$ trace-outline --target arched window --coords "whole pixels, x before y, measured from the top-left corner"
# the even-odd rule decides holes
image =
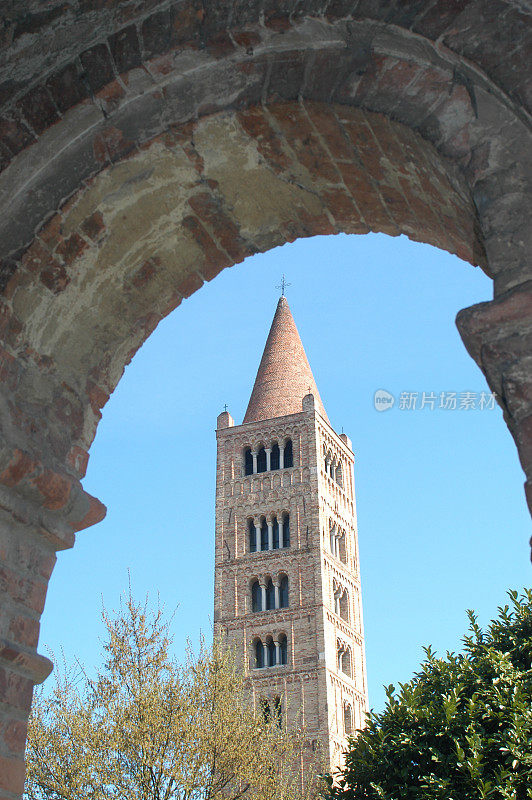
[[[353,717],[352,706],[348,703],[344,703],[344,730],[345,736],[349,736],[352,734],[353,724]]]
[[[261,551],[268,550],[268,528],[267,523],[265,518],[263,517],[261,521],[261,533],[260,540],[261,538],[260,547]]]
[[[270,462],[271,466],[271,470],[278,470],[280,466],[280,451],[279,446],[277,442],[272,444],[271,454],[271,458]]]
[[[245,475],[253,475],[253,459],[252,455],[251,448],[247,447],[244,452],[244,467]]]
[[[256,530],[255,525],[253,519],[248,520],[249,544],[249,548],[250,552],[257,552],[257,541]]]
[[[281,579],[280,584],[279,594],[279,598],[280,608],[287,608],[289,605],[289,583],[288,578],[285,574]]]
[[[293,466],[293,451],[292,440],[288,439],[285,443],[284,448],[284,466],[285,468]]]
[[[283,542],[282,547],[286,548],[290,547],[290,532],[289,513],[284,513],[283,516],[282,526],[283,532]]]
[[[262,592],[261,587],[258,581],[254,581],[251,588],[252,602],[252,612],[258,612],[262,611]]]
[[[347,622],[349,622],[349,595],[347,589],[339,584],[335,584],[334,591],[334,610],[337,615]]]
[[[264,661],[264,648],[261,639],[257,639],[254,644],[255,656],[255,668],[262,668],[265,666]]]
[[[257,456],[257,473],[261,473],[266,471],[266,454],[265,449],[262,445],[259,450]]]
[[[276,649],[272,637],[268,637],[267,641],[268,659],[268,666],[272,667],[276,665]]]
[[[273,517],[273,549],[279,549],[279,523],[277,517]]]
[[[271,579],[269,579],[266,585],[266,609],[271,610],[275,609],[275,589],[273,583]]]
[[[343,463],[339,462],[336,468],[336,470],[335,479],[339,486],[343,487],[343,475],[342,464]]]
[[[280,652],[280,665],[287,665],[287,638],[285,634],[281,634],[279,638]]]

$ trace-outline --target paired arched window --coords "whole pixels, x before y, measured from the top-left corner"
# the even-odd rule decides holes
[[[352,734],[353,726],[353,712],[351,704],[347,703],[344,703],[343,711],[344,721],[344,732],[345,736],[349,736]]]
[[[250,447],[246,447],[243,452],[244,468],[244,475],[249,475],[293,467],[293,445],[291,439],[287,439],[284,443],[272,442],[268,448],[261,444],[255,451]]]
[[[272,636],[267,636],[264,641],[258,637],[254,642],[254,668],[258,669],[286,665],[287,663],[287,638],[285,634],[280,634],[275,641]]]
[[[338,671],[346,675],[350,678],[352,678],[352,665],[351,650],[349,646],[338,639],[337,644],[337,665]]]
[[[335,455],[333,455],[324,445],[323,450],[323,459],[324,471],[326,475],[336,482],[339,486],[343,487],[343,468],[341,459]]]
[[[270,578],[264,581],[255,580],[251,585],[251,605],[253,613],[271,610],[289,607],[289,583],[287,575],[280,575],[274,581]]]
[[[341,529],[333,522],[331,522],[329,534],[330,538],[330,550],[333,555],[344,563],[346,563],[346,538],[345,531]]]
[[[257,524],[253,519],[248,519],[248,530],[249,552],[255,552],[281,549],[290,547],[290,521],[288,512],[284,512],[280,519],[276,516],[267,521],[265,517],[261,516]]]

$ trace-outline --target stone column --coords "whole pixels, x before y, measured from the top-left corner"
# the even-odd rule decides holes
[[[266,586],[264,581],[260,581],[261,595],[261,611],[266,611],[267,605],[267,597]]]
[[[256,450],[252,450],[253,470],[253,474],[257,474],[257,455],[258,455]]]
[[[279,445],[279,468],[282,469],[284,468],[284,445]]]
[[[273,525],[272,518],[270,517],[267,524],[268,526],[268,550],[273,550]]]
[[[267,643],[263,643],[263,666],[265,667],[270,666],[268,662],[269,656],[269,652]]]
[[[279,609],[280,607],[280,590],[279,581],[280,580],[277,579],[273,580],[274,588],[274,597],[275,609]]]
[[[529,508],[532,514],[532,381],[532,279],[508,288],[503,283],[504,269],[496,262],[510,257],[512,250],[504,243],[499,252],[499,259],[495,258],[493,266],[498,272],[495,283],[495,300],[480,303],[459,312],[456,319],[458,329],[465,346],[484,374],[490,387],[503,411],[504,419],[516,443],[521,465],[526,475],[525,492]],[[523,258],[524,268],[529,270],[527,253]]]
[[[266,471],[270,471],[271,469],[271,448],[265,448],[266,458]]]
[[[258,523],[254,521],[255,530],[256,542],[256,551],[259,552],[261,551],[261,535],[260,518]]]
[[[274,642],[275,646],[275,661],[276,665],[280,665],[281,663],[281,656],[280,643],[277,641]]]
[[[10,460],[0,446],[0,574],[3,586],[2,601],[0,605],[0,800],[14,800],[22,796],[25,775],[24,754],[27,732],[27,720],[30,710],[34,685],[43,682],[50,673],[53,665],[49,659],[37,653],[41,617],[51,574],[56,561],[56,551],[72,547],[75,540],[74,532],[103,519],[105,509],[97,500],[84,492],[80,484],[68,475],[58,473],[38,465],[21,450],[16,451]]]

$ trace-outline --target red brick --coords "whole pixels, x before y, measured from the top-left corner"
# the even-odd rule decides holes
[[[224,250],[238,263],[251,253],[243,241],[236,225],[223,210],[221,202],[206,192],[200,192],[191,196],[188,200],[189,205],[200,219],[212,230],[215,239]]]
[[[331,188],[322,192],[322,197],[341,231],[347,233],[369,233],[368,227],[360,218],[360,214],[353,201],[352,197],[346,193],[344,189],[338,188]]]
[[[131,282],[135,288],[142,288],[153,278],[157,271],[156,266],[153,260],[149,259],[143,263],[141,267],[137,271],[131,280]]]
[[[134,150],[136,146],[134,142],[125,138],[121,130],[115,127],[110,127],[94,137],[93,147],[96,160],[102,164],[108,161],[113,162],[117,161]]]
[[[203,285],[203,281],[197,273],[191,273],[180,280],[177,284],[177,290],[185,297],[189,297]]]
[[[73,445],[67,457],[67,463],[78,475],[80,479],[85,476],[88,464],[89,456],[88,452],[79,446],[77,445]]]
[[[220,250],[196,217],[191,214],[183,219],[182,224],[185,229],[189,231],[201,249],[204,256],[204,260],[200,270],[202,277],[208,281],[212,280],[222,269],[231,265],[231,260]]]
[[[36,140],[32,132],[28,129],[27,125],[18,118],[14,116],[4,116],[0,118],[0,140],[8,150],[10,152],[15,155]]]
[[[305,101],[305,108],[319,132],[325,141],[328,149],[335,160],[352,160],[354,154],[351,142],[345,130],[331,113],[329,109],[320,104]]]
[[[238,114],[239,121],[243,128],[255,141],[258,149],[260,153],[277,173],[288,169],[293,163],[283,146],[281,138],[269,123],[265,114],[261,108],[255,107],[244,110]]]
[[[100,211],[96,211],[80,225],[82,232],[95,242],[99,241],[102,237],[105,230],[105,224],[103,220],[103,216]]]
[[[80,60],[84,68],[87,80],[93,93],[97,92],[104,86],[115,78],[110,52],[106,44],[100,43],[83,52],[80,56]]]
[[[86,99],[88,93],[86,84],[82,81],[77,67],[73,64],[69,64],[54,74],[46,81],[46,85],[59,111],[63,113],[73,106]]]
[[[106,506],[96,498],[84,491],[84,496],[88,501],[88,509],[85,515],[79,520],[72,523],[72,527],[75,532],[85,529],[98,523],[104,519],[107,511]]]
[[[41,134],[45,130],[60,119],[59,115],[49,92],[44,86],[35,87],[16,104],[26,120],[37,134]]]
[[[19,794],[22,795],[25,776],[25,771],[24,760],[22,757],[18,758],[6,758],[0,755],[0,789],[9,791],[15,795]]]
[[[9,465],[0,475],[0,482],[7,486],[11,487],[15,486],[28,475],[34,471],[37,463],[29,454],[17,449],[14,454]]]
[[[261,42],[261,37],[256,31],[252,30],[235,31],[233,35],[238,45],[242,46],[250,55],[253,51],[253,48]]]
[[[124,73],[141,65],[141,53],[135,26],[130,25],[109,37],[109,47],[118,73]]]
[[[235,46],[231,38],[227,32],[223,31],[208,39],[206,43],[207,50],[216,58],[221,58],[235,51]]]
[[[12,755],[19,754],[24,754],[28,727],[26,722],[18,720],[11,720],[5,724],[3,734],[3,739]]]
[[[48,267],[41,272],[40,277],[41,282],[51,291],[55,294],[58,294],[66,288],[70,281],[69,277],[64,266],[54,261],[52,261]]]
[[[340,179],[334,164],[323,148],[318,138],[313,131],[308,119],[301,109],[293,104],[281,104],[273,107],[270,110],[282,129],[290,146],[296,153],[299,161],[308,171],[312,177],[324,180],[331,183],[338,183]]]
[[[32,479],[32,483],[37,487],[43,497],[43,504],[45,508],[56,510],[63,508],[69,499],[71,491],[71,482],[65,477],[47,468],[45,468],[42,474]]]

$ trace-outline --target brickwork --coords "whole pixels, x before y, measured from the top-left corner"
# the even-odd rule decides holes
[[[24,681],[39,681],[46,671],[36,651],[39,611],[27,605],[30,584],[47,584],[35,564],[28,571],[17,547],[22,541],[53,559],[56,549],[72,546],[75,532],[100,520],[106,509],[80,486],[101,412],[129,360],[162,318],[225,267],[302,235],[380,231],[431,243],[482,267],[494,280],[494,300],[461,312],[456,320],[464,343],[495,391],[527,476],[527,498],[532,509],[532,426],[529,205],[531,164],[529,50],[530,12],[520,0],[401,1],[319,0],[235,2],[231,0],[48,0],[4,4],[1,29],[0,94],[0,260],[0,505],[3,513],[2,592],[0,666],[20,691],[20,703],[5,702],[0,707],[0,757],[9,761],[0,800],[20,798],[20,738],[29,701]]]
[[[316,385],[285,297],[281,297],[276,311],[246,415],[252,408],[255,419],[236,427],[227,412],[220,414],[218,428],[215,557],[215,628],[241,657],[257,709],[263,699],[281,698],[289,725],[299,720],[305,725],[310,756],[319,742],[327,767],[339,765],[346,742],[344,707],[347,703],[353,722],[353,729],[362,727],[367,701],[353,472],[354,457],[347,436],[337,436],[313,394],[307,394],[306,384]],[[257,551],[250,543],[250,522],[259,529],[263,517],[281,519],[284,513],[290,516],[290,547]],[[287,440],[293,444],[293,466],[246,474],[245,452],[249,447],[254,452],[275,442],[283,448]],[[278,580],[281,575],[288,577],[289,599],[287,607],[258,610],[252,606],[252,584]],[[256,643],[272,638],[274,642],[287,637],[287,664],[256,668]],[[338,643],[350,648],[352,662],[349,676],[338,669]],[[272,397],[281,397],[293,413],[270,417]],[[342,551],[335,549],[331,531],[335,528],[344,534]],[[346,601],[341,609],[334,601],[341,588]]]

